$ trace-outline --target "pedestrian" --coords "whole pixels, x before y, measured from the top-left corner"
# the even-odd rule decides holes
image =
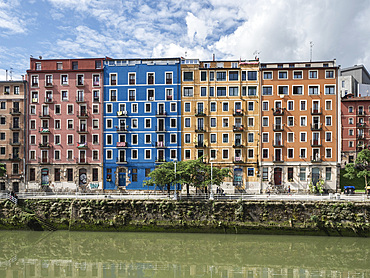
[[[288,195],[290,195],[291,191],[290,184],[288,187]]]

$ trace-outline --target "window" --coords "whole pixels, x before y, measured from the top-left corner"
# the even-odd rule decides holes
[[[301,111],[305,111],[306,109],[306,101],[305,100],[301,100],[300,103],[300,109]]]
[[[106,137],[106,144],[108,145],[112,145],[112,135],[111,134],[107,134]]]
[[[38,87],[39,85],[39,76],[37,75],[32,75],[31,78],[31,86],[34,87]],[[6,92],[9,94],[9,86],[8,89]]]
[[[264,127],[268,127],[269,125],[269,118],[267,117],[263,117],[262,120],[262,126]]]
[[[309,86],[309,95],[319,95],[319,90],[318,86]]]
[[[248,102],[248,111],[254,111],[254,102]]]
[[[242,86],[242,96],[246,96],[247,94],[247,87],[246,86]]]
[[[330,148],[326,148],[325,150],[326,158],[331,158],[332,156],[332,149]]]
[[[226,72],[217,72],[216,75],[217,81],[226,81]]]
[[[207,89],[208,88],[204,87],[199,88],[201,89],[200,94],[201,97],[203,97],[207,96]]]
[[[348,121],[349,124],[352,125],[353,125],[353,118],[349,118]]]
[[[263,101],[262,104],[262,111],[268,111],[269,109],[269,102],[267,101]]]
[[[93,168],[92,171],[92,181],[95,182],[99,181],[99,169],[97,168]]]
[[[171,118],[170,121],[170,127],[172,128],[176,128],[177,126],[177,119],[175,118]]]
[[[75,85],[79,86],[83,86],[84,84],[84,75],[80,74],[77,74],[77,84]]]
[[[292,148],[288,148],[288,158],[290,159],[294,158],[294,149]]]
[[[184,72],[183,75],[183,81],[193,81],[193,72]]]
[[[334,78],[334,70],[326,70],[325,74],[325,78]]]
[[[67,120],[67,129],[73,129],[73,121],[74,120],[71,119]]]
[[[332,101],[330,100],[326,100],[325,105],[325,109],[328,110],[332,110]]]
[[[253,127],[254,125],[254,118],[253,117],[249,117],[248,120],[248,125],[249,127]]]
[[[213,133],[211,135],[211,141],[210,139],[211,143],[216,143],[217,141],[217,134]]]
[[[330,116],[326,116],[325,118],[325,122],[326,126],[331,126],[332,124],[332,117]]]
[[[223,112],[227,112],[229,109],[229,107],[228,102],[223,102]]]
[[[248,73],[248,80],[253,81],[253,80],[257,80],[257,71],[248,71],[247,75]]]
[[[349,129],[348,134],[350,135],[348,136],[353,136],[354,134],[354,130],[353,129]]]
[[[217,108],[216,102],[211,102],[210,107],[210,111],[212,112],[216,112],[216,108]]]
[[[36,106],[35,105],[31,105],[30,108],[30,113],[31,115],[35,115],[36,113]],[[55,106],[55,111],[56,111],[56,107]],[[58,114],[56,112],[54,113]],[[60,110],[60,105],[59,108]]]
[[[93,119],[92,124],[93,122],[93,129],[98,129],[99,127],[99,119]]]
[[[309,78],[312,79],[317,79],[317,75],[318,77],[317,72],[318,71],[309,71]]]
[[[209,81],[214,81],[214,73],[212,70],[209,74]]]
[[[60,135],[55,135],[54,138],[54,143],[58,145],[61,143],[60,139]]]
[[[262,149],[262,158],[267,159],[269,156],[269,149]]]
[[[60,160],[60,150],[55,150],[54,152],[54,156],[55,160]]]
[[[294,133],[292,132],[288,132],[287,140],[289,143],[293,143],[294,141]]]
[[[177,104],[173,102],[170,104],[170,111],[172,112],[176,112],[177,110]]]
[[[99,135],[97,134],[93,134],[92,139],[93,137],[93,143],[94,145],[99,144]]]
[[[262,134],[262,142],[264,143],[268,143],[269,141],[269,133],[265,132],[263,133]]]
[[[263,79],[271,80],[272,78],[272,72],[264,72],[263,75]]]
[[[111,129],[113,125],[113,123],[112,119],[106,119],[106,127],[109,129]]]
[[[68,104],[67,107],[67,114],[73,114],[74,113],[73,108],[73,104]]]
[[[302,95],[303,93],[303,86],[293,86],[293,95]]]
[[[190,143],[190,134],[185,134],[184,137],[184,142],[188,144]]]
[[[226,96],[226,87],[217,87],[217,95],[218,97],[222,96]]]
[[[330,132],[326,132],[325,135],[325,141],[327,142],[331,142],[332,140],[332,133]]]
[[[229,119],[227,118],[223,118],[222,121],[222,127],[228,127],[229,125]]]
[[[294,71],[293,74],[293,79],[302,79],[302,71]]]
[[[278,78],[281,79],[287,79],[287,72],[285,71],[279,71]]]
[[[111,73],[110,76],[110,85],[117,85],[117,74],[113,73]]]
[[[129,101],[135,101],[136,99],[136,91],[134,90],[128,90],[129,97]]]
[[[188,128],[189,126],[190,128],[191,122],[191,118],[185,118],[184,125],[184,126]]]
[[[257,87],[255,86],[248,86],[248,96],[256,96],[257,94]]]
[[[61,76],[61,85],[68,85],[68,75],[64,74],[62,75]]]
[[[216,127],[216,118],[211,118],[211,127]],[[190,119],[189,118],[189,120],[190,120]]]
[[[151,159],[151,150],[150,149],[146,149],[145,152],[145,159]]]
[[[189,104],[188,102],[184,104],[184,108],[185,112],[191,112],[191,108],[190,103]]]
[[[306,150],[307,149],[304,148],[300,149],[300,158],[306,158]]]
[[[61,93],[61,100],[64,101],[68,101],[68,91],[66,90],[62,90]]]
[[[281,95],[287,95],[288,93],[288,86],[278,86],[278,94]]]
[[[137,118],[133,118],[131,121],[131,127],[134,128],[138,128],[138,119]]]
[[[292,100],[288,100],[287,103],[287,110],[290,111],[294,110],[294,101]]]
[[[228,149],[223,149],[222,152],[222,158],[224,159],[228,159],[229,155],[229,153]]]
[[[55,114],[61,114],[61,108],[60,104],[56,104],[55,107]]]
[[[0,102],[0,109],[6,109],[6,103],[7,102],[4,101]]]
[[[325,94],[328,95],[334,95],[335,93],[335,86],[327,85],[329,86],[325,86]]]
[[[326,174],[325,179],[329,181],[331,181],[331,167],[326,167],[325,172]]]
[[[184,87],[184,90],[183,95],[186,97],[193,97],[193,87]]]
[[[300,142],[306,142],[307,141],[307,137],[306,139],[307,136],[307,133],[305,132],[300,132]]]
[[[132,149],[131,154],[131,159],[138,159],[138,150],[136,149]]]
[[[248,143],[253,143],[254,141],[254,133],[248,133]]]
[[[67,181],[72,182],[73,180],[73,169],[71,168],[67,168]]]
[[[227,133],[223,134],[222,135],[222,142],[224,143],[228,143],[229,141],[229,134],[225,134]]]
[[[238,87],[229,87],[229,96],[238,96]]]
[[[272,86],[266,87],[265,85],[262,89],[262,95],[272,95]]]
[[[36,173],[36,172],[35,168],[30,168],[29,175],[30,182],[31,181],[35,181]]]
[[[238,71],[229,71],[229,81],[238,81]]]
[[[172,84],[173,81],[171,80],[173,79],[172,76],[172,72],[168,72],[165,74],[166,78],[166,84]]]
[[[294,126],[294,117],[292,116],[288,116],[287,122],[288,126],[291,126],[289,127]]]
[[[73,158],[73,150],[67,150],[67,160],[72,160]]]
[[[263,167],[262,170],[262,179],[263,181],[267,181],[268,179],[268,168],[267,167]]]
[[[136,74],[134,73],[129,73],[129,85],[135,85],[136,83]]]
[[[110,101],[117,101],[117,90],[110,90]]]

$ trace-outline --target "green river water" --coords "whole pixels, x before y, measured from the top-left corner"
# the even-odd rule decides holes
[[[162,277],[170,278],[181,277],[228,277],[232,278],[253,277],[370,277],[370,239],[362,238],[283,236],[202,234],[131,233],[93,232],[70,232],[66,231],[50,232],[0,231],[0,277],[12,278],[19,277]]]

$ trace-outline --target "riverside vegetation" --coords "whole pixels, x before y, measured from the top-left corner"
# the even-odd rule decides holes
[[[27,200],[19,200],[19,206],[15,206],[10,201],[4,200],[0,201],[0,229],[38,230],[103,231],[121,231],[180,232],[232,233],[325,235],[342,236],[370,236],[369,214],[370,204],[362,202],[318,202],[282,201],[181,201],[167,200],[160,201],[148,200],[106,200],[49,199],[45,200],[25,199]]]

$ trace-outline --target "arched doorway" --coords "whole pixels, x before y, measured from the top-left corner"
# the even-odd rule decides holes
[[[282,169],[281,167],[277,167],[275,168],[274,169],[274,185],[279,186],[282,184]]]

